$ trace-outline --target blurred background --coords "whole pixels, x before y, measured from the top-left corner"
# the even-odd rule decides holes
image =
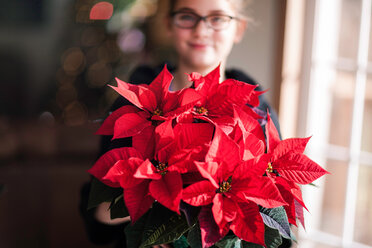
[[[87,239],[78,209],[81,186],[90,179],[87,172],[97,157],[99,141],[94,133],[117,94],[107,86],[116,77],[126,80],[138,64],[156,64],[174,59],[163,25],[164,11],[167,5],[166,0],[107,0],[105,4],[112,5],[114,12],[109,20],[93,20],[89,18],[92,9],[103,0],[1,0],[0,5],[0,239],[0,247],[94,247]],[[306,214],[306,232],[301,226],[298,230],[299,247],[372,247],[372,121],[372,71],[371,0],[254,0],[248,10],[254,20],[241,43],[235,47],[227,65],[244,70],[268,90],[266,97],[279,114],[283,138],[312,136],[305,153],[332,173],[315,182],[317,187],[303,186],[304,195],[310,214]]]

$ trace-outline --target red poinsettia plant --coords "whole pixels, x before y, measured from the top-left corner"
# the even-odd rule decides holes
[[[283,238],[294,239],[290,225],[297,225],[297,219],[304,225],[303,208],[306,208],[302,198],[300,185],[309,184],[328,172],[303,153],[310,138],[296,138],[281,140],[278,132],[269,114],[256,111],[262,91],[256,91],[257,86],[231,79],[220,82],[219,66],[205,77],[195,72],[189,75],[189,80],[193,82],[193,87],[173,92],[168,90],[173,77],[166,67],[150,84],[134,85],[117,79],[117,86],[110,86],[133,104],[116,109],[107,117],[96,134],[111,135],[112,139],[131,138],[133,146],[115,148],[102,155],[88,172],[95,177],[90,194],[90,208],[104,201],[111,201],[111,218],[130,215],[132,223],[126,227],[128,247],[147,247],[157,244],[173,242],[174,247],[279,247]]]

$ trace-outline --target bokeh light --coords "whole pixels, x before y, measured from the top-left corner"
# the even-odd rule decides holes
[[[63,109],[63,118],[65,125],[70,126],[75,126],[82,125],[87,122],[88,116],[88,112],[85,105],[80,102],[76,101],[73,101]]]
[[[93,88],[98,88],[102,87],[108,83],[110,79],[112,74],[112,70],[111,66],[103,62],[97,62],[92,65],[88,68],[87,77],[87,81],[89,86]]]
[[[156,13],[157,7],[157,0],[137,0],[128,2],[124,5],[113,1],[85,0],[77,0],[74,6],[76,23],[82,24],[76,34],[78,40],[64,51],[61,57],[61,64],[56,73],[57,90],[54,104],[59,109],[63,122],[68,125],[84,124],[88,117],[102,115],[117,96],[112,90],[106,87],[115,76],[125,76],[130,69],[129,64],[134,64],[138,61],[145,49],[146,38],[143,29],[145,20]],[[110,18],[107,22],[95,21],[91,19],[100,20]],[[116,28],[111,31],[110,26],[114,24]],[[111,9],[115,5],[115,14]],[[82,114],[82,118],[78,118],[78,114]]]
[[[97,3],[91,8],[89,18],[92,20],[106,20],[110,19],[113,13],[113,6],[111,3],[102,1]]]
[[[62,56],[62,66],[65,72],[69,75],[77,75],[81,73],[85,66],[85,56],[81,49],[77,47],[75,47],[67,50]]]
[[[120,48],[123,52],[130,53],[140,52],[144,47],[145,43],[145,37],[144,33],[140,30],[135,28],[128,31],[124,31],[119,34],[118,40],[118,44]]]
[[[84,3],[84,1],[79,1],[83,3],[80,3],[76,4],[76,14],[75,19],[76,23],[90,23],[94,21],[92,20],[90,20],[89,17],[90,9],[91,7],[89,3]]]
[[[151,16],[156,13],[157,7],[157,1],[151,0],[137,0],[132,6],[130,10],[130,15],[135,18],[139,18],[143,19],[148,17]]]
[[[50,112],[49,111],[45,111],[41,113],[39,117],[39,123],[45,126],[49,126],[50,127],[54,125],[55,123],[55,119],[54,115]]]

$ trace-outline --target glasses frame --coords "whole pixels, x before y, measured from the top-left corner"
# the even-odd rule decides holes
[[[231,22],[231,20],[239,20],[239,18],[232,16],[224,14],[212,14],[205,16],[201,16],[193,12],[184,11],[180,10],[182,11],[177,11],[171,12],[170,16],[173,18],[173,23],[178,27],[184,29],[193,29],[201,22],[199,21],[204,21],[206,25],[216,31],[219,31],[228,28]],[[198,18],[197,19],[194,25],[189,27],[186,27],[178,25],[176,24],[178,23],[174,22],[174,17],[178,14],[189,14],[193,15]],[[218,28],[213,27],[209,21],[208,22],[208,18],[212,17],[216,17],[214,16],[221,16],[230,18],[230,19],[227,23],[226,27]]]

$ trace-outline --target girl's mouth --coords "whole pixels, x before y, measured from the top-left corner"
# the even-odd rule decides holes
[[[190,47],[194,48],[195,49],[206,49],[207,47],[207,45],[202,43],[190,43]]]

